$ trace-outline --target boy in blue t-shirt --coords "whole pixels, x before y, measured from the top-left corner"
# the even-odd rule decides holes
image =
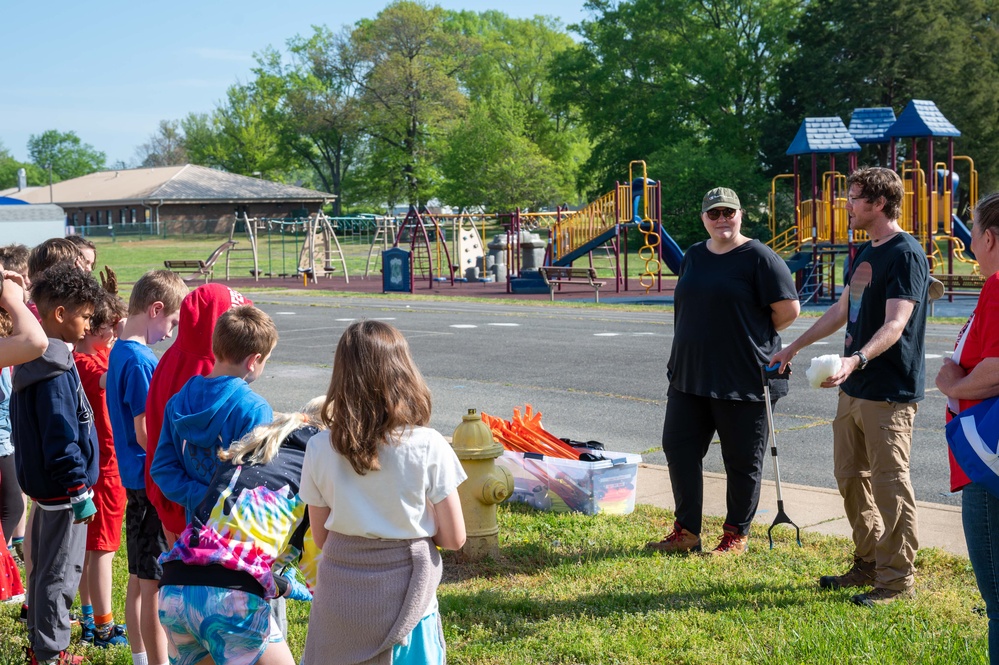
[[[255,307],[248,305],[230,309],[218,319],[212,336],[212,349],[217,362],[208,376],[194,376],[166,404],[163,426],[149,473],[167,498],[185,507],[189,521],[205,495],[217,466],[219,450],[227,448],[259,425],[273,421],[273,413],[268,403],[249,388],[249,384],[260,376],[277,341],[278,334],[271,317]]]
[[[106,397],[121,480],[126,492],[125,532],[129,575],[125,613],[134,662],[143,665],[150,661],[155,665],[168,661],[166,638],[158,619],[158,582],[162,572],[157,558],[168,549],[160,519],[144,493],[145,446],[147,435],[145,425],[146,401],[149,385],[157,360],[148,346],[170,337],[179,320],[181,303],[188,290],[180,276],[168,270],[147,271],[136,283],[130,297],[128,315],[121,336],[110,351],[106,381]]]

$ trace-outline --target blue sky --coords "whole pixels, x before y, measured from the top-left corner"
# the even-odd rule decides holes
[[[282,48],[289,37],[311,33],[311,25],[327,25],[334,29],[377,14],[389,1],[307,0],[262,1],[258,0],[173,0],[166,2],[99,0],[92,2],[57,0],[39,4],[10,0],[0,13],[0,35],[4,64],[0,80],[0,142],[19,160],[26,161],[28,136],[49,130],[74,131],[83,141],[106,153],[109,163],[134,161],[136,147],[147,141],[162,119],[179,119],[191,112],[210,112],[232,83],[249,80],[253,53],[269,45]],[[496,8],[514,17],[554,16],[568,26],[585,18],[582,0],[436,0],[443,8],[479,11]]]

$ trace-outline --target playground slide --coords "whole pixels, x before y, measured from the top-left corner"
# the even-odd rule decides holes
[[[552,263],[557,266],[569,266],[572,262],[608,242],[616,235],[616,231],[612,228],[576,249],[564,255]],[[661,226],[657,225],[661,238],[663,259],[666,265],[673,274],[678,274],[683,258],[683,252],[673,238],[667,234]],[[634,222],[624,226],[635,226]]]
[[[552,263],[556,266],[570,266],[577,259],[598,248],[609,241],[616,236],[616,228],[610,228],[588,242],[565,254]]]
[[[660,226],[663,259],[667,266],[673,274],[678,275],[683,258],[683,252],[674,239],[670,236]]]
[[[971,235],[970,231],[963,221],[954,213],[952,216],[952,228],[954,236],[963,242],[966,248],[964,254],[970,258],[975,258],[970,248],[971,246]]]

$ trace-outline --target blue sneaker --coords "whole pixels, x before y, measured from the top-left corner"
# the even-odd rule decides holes
[[[92,615],[85,615],[80,619],[81,633],[81,641],[87,642],[93,644],[95,639],[96,632],[96,628],[93,617]]]
[[[98,648],[107,648],[120,645],[127,646],[129,643],[124,626],[119,625],[115,625],[110,632],[107,639],[102,638],[99,633],[95,632],[93,645]]]

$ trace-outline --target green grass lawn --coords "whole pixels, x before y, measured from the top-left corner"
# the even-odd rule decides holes
[[[819,575],[843,572],[849,565],[850,544],[843,539],[805,534],[803,549],[795,546],[790,532],[781,532],[774,550],[768,550],[764,528],[757,528],[747,556],[716,559],[704,556],[675,557],[644,553],[642,544],[667,532],[674,516],[668,511],[640,505],[630,516],[555,515],[520,506],[500,506],[501,560],[474,564],[462,563],[450,552],[445,557],[445,580],[438,591],[451,664],[705,663],[905,663],[986,663],[987,621],[976,610],[982,605],[968,561],[934,549],[919,552],[916,599],[873,609],[852,606],[848,590],[825,592],[816,587]],[[26,640],[25,629],[16,622],[18,607],[0,606],[0,665],[20,662],[20,649]],[[299,658],[305,642],[309,604],[290,601],[288,610],[291,652]],[[126,647],[103,652],[74,642],[73,650],[87,655],[94,664],[131,662]],[[116,558],[115,613],[120,619],[124,608],[124,552]],[[712,542],[721,532],[721,520],[706,520],[705,535]],[[954,538],[963,537],[956,524]]]

